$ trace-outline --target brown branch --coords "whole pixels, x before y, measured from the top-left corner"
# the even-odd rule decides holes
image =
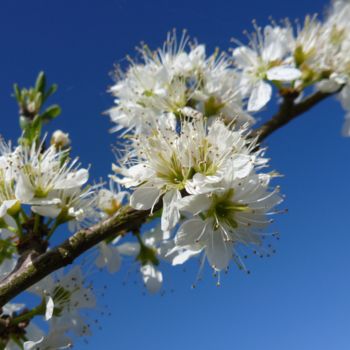
[[[82,229],[58,246],[52,250],[40,255],[36,253],[29,254],[10,275],[0,282],[0,308],[13,298],[56,270],[57,270],[72,263],[75,259],[94,246],[109,237],[121,235],[140,227],[148,217],[150,213],[149,211],[139,211],[129,208],[123,208],[114,216],[106,220],[87,229]]]
[[[139,211],[129,208],[124,208],[112,217],[102,222],[87,229],[80,230],[60,245],[50,251],[40,254],[34,252],[21,259],[16,269],[0,283],[0,308],[13,298],[53,272],[71,263],[78,257],[105,239],[115,236],[122,235],[130,231],[139,229],[148,217],[151,211]],[[294,103],[298,95],[294,92],[287,91],[283,95],[283,101],[277,114],[259,128],[253,132],[260,142],[266,138],[272,133],[311,108],[332,94],[328,93],[317,92],[306,98],[301,103]],[[155,209],[156,210],[161,209],[161,200]]]
[[[281,104],[278,112],[269,120],[253,132],[253,136],[258,136],[258,142],[260,142],[267,138],[269,135],[304,113],[309,110],[317,104],[325,99],[330,96],[340,91],[341,87],[340,89],[333,93],[326,93],[318,91],[298,103],[295,103],[295,100],[298,96],[298,94],[292,91],[288,91],[283,94],[283,100]]]

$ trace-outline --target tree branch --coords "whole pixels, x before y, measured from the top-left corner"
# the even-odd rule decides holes
[[[326,93],[318,91],[298,103],[295,103],[295,100],[298,96],[298,94],[292,91],[288,91],[283,94],[283,101],[280,106],[279,111],[269,120],[253,132],[253,136],[258,136],[258,142],[260,142],[267,138],[268,136],[291,121],[304,113],[309,110],[317,104],[325,99],[330,96],[340,91],[342,87],[336,91],[332,93]]]
[[[139,228],[148,218],[150,211],[139,211],[126,207],[121,210],[112,217],[87,229],[82,229],[54,249],[41,254],[33,252],[20,259],[16,269],[8,276],[0,282],[0,308],[13,298],[53,272],[72,263],[75,259],[94,246],[106,239],[120,235]],[[266,138],[272,133],[311,108],[334,93],[327,93],[317,92],[309,96],[299,103],[295,103],[298,94],[292,91],[288,91],[283,94],[283,101],[277,114],[264,124],[253,132],[260,142]],[[162,200],[159,202],[154,210],[160,209]]]
[[[146,220],[149,217],[150,211],[138,211],[129,207],[125,207],[113,216],[89,228],[80,230],[61,244],[53,249],[43,254],[39,255],[35,253],[28,254],[25,259],[19,262],[15,270],[3,280],[0,283],[0,308],[13,298],[53,272],[72,263],[78,257],[97,244],[106,239],[115,236],[119,236],[140,227]]]

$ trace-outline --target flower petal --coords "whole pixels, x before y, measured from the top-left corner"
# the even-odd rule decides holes
[[[267,83],[261,80],[254,85],[254,86],[249,99],[248,104],[248,111],[253,112],[259,111],[262,108],[267,104],[270,99],[272,94],[272,90],[271,86]]]
[[[53,315],[54,309],[54,302],[52,298],[53,297],[49,297],[49,298],[46,304],[45,319],[47,321],[51,319]]]
[[[163,208],[161,220],[161,229],[164,231],[168,231],[170,230],[176,225],[180,218],[180,212],[179,214],[178,204],[181,199],[181,195],[179,191],[177,190],[173,190],[166,193],[163,198]]]
[[[162,285],[163,279],[162,273],[156,269],[153,265],[148,264],[143,266],[142,266],[140,270],[143,278],[143,280],[148,291],[152,294],[153,294],[157,293],[160,289]]]
[[[277,66],[279,67],[274,67],[268,70],[267,73],[267,79],[271,81],[275,80],[276,81],[288,82],[296,80],[300,78],[301,76],[301,71],[298,69],[292,67],[284,66]]]
[[[212,232],[208,236],[206,248],[206,254],[210,264],[215,270],[219,271],[224,269],[228,266],[229,262],[233,255],[232,248],[232,243],[224,241],[224,235],[220,228],[219,230]]]
[[[178,205],[178,206],[181,211],[188,212],[194,215],[197,215],[202,212],[208,210],[211,204],[211,200],[209,196],[205,194],[199,194],[197,195],[192,195],[182,198]]]
[[[146,210],[151,208],[156,204],[159,199],[160,195],[160,190],[155,187],[150,187],[142,186],[138,188],[137,188],[131,196],[130,199],[130,204],[134,209],[141,210]]]
[[[204,232],[206,225],[204,221],[200,219],[192,219],[184,222],[180,227],[175,237],[175,244],[178,246],[187,248],[188,247],[194,247],[199,245],[197,241],[201,236]]]

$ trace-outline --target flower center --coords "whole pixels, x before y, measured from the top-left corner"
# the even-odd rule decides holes
[[[248,211],[248,206],[245,204],[239,203],[232,200],[234,194],[234,190],[230,189],[221,195],[213,194],[212,199],[212,204],[210,208],[207,213],[207,217],[214,217],[214,230],[217,230],[223,223],[231,228],[237,228],[238,224],[235,218],[235,214],[238,212]]]

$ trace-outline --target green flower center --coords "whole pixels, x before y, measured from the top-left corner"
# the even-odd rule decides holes
[[[221,224],[225,224],[231,228],[237,228],[238,224],[235,217],[237,212],[243,212],[248,210],[250,208],[245,204],[232,201],[232,198],[234,194],[234,189],[230,189],[221,195],[213,194],[212,200],[212,204],[207,213],[207,217],[214,217],[214,230],[217,230]]]

